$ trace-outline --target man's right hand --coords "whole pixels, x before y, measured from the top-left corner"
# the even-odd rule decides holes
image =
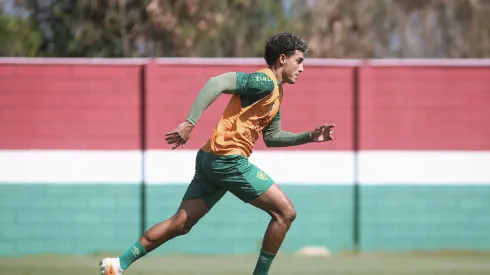
[[[172,147],[172,151],[173,150],[180,146],[185,147],[185,144],[189,138],[192,131],[194,127],[194,125],[188,121],[185,121],[177,126],[177,128],[173,131],[169,132],[165,134],[167,143],[171,145],[173,144],[175,145]]]

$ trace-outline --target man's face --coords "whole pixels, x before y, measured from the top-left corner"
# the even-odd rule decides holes
[[[296,50],[294,54],[288,57],[284,56],[286,55],[281,55],[281,63],[283,63],[283,81],[286,83],[292,84],[296,83],[296,81],[300,73],[304,71],[303,63],[304,59],[304,55],[303,52]]]

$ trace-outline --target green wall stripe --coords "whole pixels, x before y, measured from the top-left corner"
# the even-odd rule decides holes
[[[72,253],[81,254],[107,252],[119,253],[140,237],[140,187],[136,184],[107,185],[103,184],[53,184],[0,184],[0,255],[6,256],[39,253]],[[490,249],[490,200],[490,185],[473,186],[462,185],[392,185],[360,186],[361,217],[360,222],[361,252],[450,249]],[[325,246],[333,252],[353,251],[353,187],[340,185],[287,185],[282,187],[294,203],[298,216],[282,247],[282,252],[294,252],[305,246]],[[227,194],[197,226],[186,236],[178,238],[155,250],[153,254],[193,253],[220,254],[257,253],[269,218],[265,213]],[[181,184],[169,185],[151,185],[147,187],[147,221],[146,228],[174,214],[186,187]]]

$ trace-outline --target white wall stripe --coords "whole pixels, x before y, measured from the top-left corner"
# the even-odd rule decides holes
[[[351,184],[353,181],[354,153],[348,151],[340,152],[318,151],[255,151],[250,158],[250,161],[264,171],[275,181],[280,184],[302,183],[303,184]],[[146,178],[149,183],[157,184],[181,182],[186,183],[190,182],[194,174],[194,167],[197,150],[181,150],[177,151],[163,150],[153,150],[146,153]]]
[[[153,61],[159,64],[175,64],[198,65],[263,65],[265,61],[262,57],[240,58],[218,58],[210,57],[182,58],[178,57],[174,58],[97,58],[39,58],[17,57],[4,57],[0,59],[0,64],[86,64],[90,65],[95,64],[106,65],[139,65],[146,64]],[[362,64],[373,66],[438,66],[461,67],[486,67],[490,66],[490,58],[476,59],[398,59],[369,59],[365,60],[355,59],[340,59],[318,58],[307,58],[304,64],[319,66],[336,66],[349,67],[358,66]]]
[[[46,64],[53,65],[143,65],[148,63],[152,60],[149,58],[35,58],[13,57],[4,57],[0,59],[0,64],[17,64],[38,65],[42,65]]]
[[[490,151],[361,151],[359,154],[359,173],[360,181],[364,184],[390,184],[394,183],[401,184],[459,184],[463,183],[474,184],[490,184]]]
[[[0,151],[0,182],[15,183],[116,183],[136,183],[141,181],[141,167],[142,155],[137,151],[88,151],[66,150],[11,150]]]
[[[254,57],[246,58],[201,58],[159,58],[155,59],[157,64],[176,65],[182,64],[189,65],[255,65],[264,66],[265,62],[264,58],[252,58]],[[318,66],[343,67],[352,67],[361,65],[362,60],[352,59],[338,59],[316,58],[308,58],[304,61],[306,65]]]
[[[352,184],[354,180],[354,152],[350,151],[258,151],[250,158],[253,163],[265,171],[280,184],[298,183],[309,184]]]
[[[490,58],[486,58],[480,59],[475,58],[473,59],[470,58],[466,59],[373,59],[369,60],[364,64],[377,67],[389,66],[402,67],[418,66],[417,67],[439,66],[450,67],[490,67]]]
[[[140,151],[115,151],[93,150],[89,151],[73,150],[0,150],[0,183],[98,183],[115,184],[140,182],[142,176],[141,163],[143,155]],[[485,184],[490,185],[490,151],[363,151],[358,154],[359,178],[361,183],[366,185],[379,184]],[[270,151],[265,150],[253,152],[250,161],[265,171],[279,184],[352,184],[354,179],[354,153],[350,151]],[[151,150],[145,153],[146,179],[149,184],[186,184],[193,178],[196,150]]]

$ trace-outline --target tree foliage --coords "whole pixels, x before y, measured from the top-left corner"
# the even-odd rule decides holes
[[[0,55],[114,57],[178,56],[187,57],[261,57],[266,39],[274,32],[286,30],[302,36],[310,46],[309,57],[344,58],[469,58],[490,57],[490,1],[486,0],[291,0],[285,1],[265,0],[46,0],[14,1],[30,15],[27,19],[4,14],[0,15]]]
[[[41,42],[41,36],[39,30],[34,27],[32,27],[28,20],[18,17],[10,16],[0,11],[0,56],[38,56]]]

